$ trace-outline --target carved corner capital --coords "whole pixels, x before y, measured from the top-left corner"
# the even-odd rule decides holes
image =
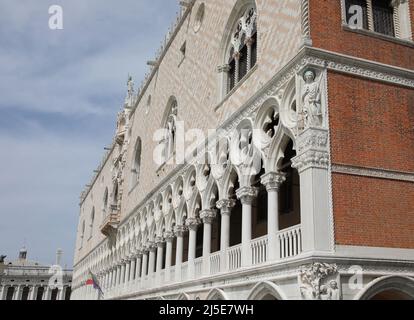
[[[199,218],[188,218],[186,221],[186,226],[187,226],[189,230],[196,231],[198,227],[201,223],[201,222]]]
[[[338,268],[336,264],[332,264],[316,262],[310,265],[302,266],[299,273],[299,285],[302,298],[306,300],[339,300],[340,293],[339,288]]]
[[[205,224],[211,224],[215,218],[216,218],[217,214],[216,210],[212,209],[208,209],[200,212],[200,218],[203,222]]]
[[[297,143],[297,155],[292,161],[292,166],[300,172],[302,172],[310,168],[318,168],[327,169],[330,161],[329,157],[328,130],[321,128],[317,128],[311,127],[306,129],[298,136]]]
[[[264,174],[261,178],[261,182],[266,188],[268,192],[271,191],[278,191],[280,187],[286,180],[286,174],[277,172],[271,172]]]
[[[257,196],[258,194],[258,192],[257,188],[253,187],[242,187],[236,191],[237,198],[241,200],[242,204],[252,204],[252,203]]]

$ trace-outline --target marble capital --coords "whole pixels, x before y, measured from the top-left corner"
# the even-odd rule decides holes
[[[200,212],[200,218],[203,222],[205,224],[211,224],[215,218],[216,218],[217,214],[216,210],[212,209],[207,209]]]
[[[196,231],[198,227],[201,223],[200,219],[198,218],[188,218],[186,221],[186,226],[190,229],[188,230]]]
[[[258,192],[257,188],[253,187],[243,187],[239,189],[236,192],[237,197],[241,200],[242,204],[252,204],[255,198],[257,197],[258,193]]]
[[[236,200],[232,199],[221,199],[216,203],[216,207],[221,210],[220,211],[221,215],[229,215],[231,214],[231,210],[236,204]]]
[[[268,192],[271,191],[278,191],[283,183],[286,181],[286,176],[284,173],[274,172],[270,172],[265,174],[261,177],[261,182],[266,188]]]
[[[174,229],[174,231],[177,237],[182,237],[184,234],[188,229],[185,225],[176,225]]]

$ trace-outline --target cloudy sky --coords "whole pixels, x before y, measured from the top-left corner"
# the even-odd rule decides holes
[[[19,249],[24,245],[28,248],[30,259],[46,263],[54,263],[56,248],[64,249],[64,263],[72,267],[79,208],[79,195],[84,186],[88,183],[104,152],[103,147],[111,143],[115,128],[115,118],[125,97],[128,72],[134,77],[135,83],[140,83],[147,70],[146,61],[152,59],[178,10],[178,0],[0,0],[0,203],[0,254],[6,254],[10,260],[15,259]],[[63,30],[49,30],[49,7],[56,4],[63,6]]]

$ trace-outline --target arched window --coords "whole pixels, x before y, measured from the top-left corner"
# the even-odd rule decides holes
[[[161,142],[163,146],[163,150],[162,159],[164,163],[168,161],[173,155],[175,150],[176,136],[176,127],[178,111],[178,107],[177,100],[173,97],[171,97],[168,104],[165,112],[162,125],[165,130],[165,134]]]
[[[93,234],[93,230],[95,218],[95,208],[93,208],[92,211],[90,220],[89,231],[89,239],[92,238]]]
[[[224,66],[224,70],[227,74],[225,84],[227,88],[226,93],[230,92],[237,84],[248,72],[256,63],[257,59],[257,25],[256,21],[257,17],[257,11],[254,2],[251,2],[241,8],[237,17],[236,23],[232,27],[232,32],[227,42],[226,59]]]
[[[80,243],[80,248],[79,246],[80,250],[83,246],[83,242],[85,231],[85,221],[83,221],[82,224],[81,230]]]
[[[135,145],[134,151],[133,164],[132,162],[131,173],[132,173],[131,178],[132,179],[131,184],[131,188],[133,188],[138,184],[139,180],[140,171],[141,163],[141,140],[142,139],[138,138]]]
[[[106,188],[104,193],[103,202],[103,212],[105,217],[108,212],[108,196],[109,198],[108,192],[109,194],[108,188]]]

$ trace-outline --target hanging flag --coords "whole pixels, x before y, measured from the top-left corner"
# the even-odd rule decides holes
[[[89,277],[86,282],[86,285],[92,285],[94,289],[99,291],[99,293],[103,296],[104,294],[95,275],[89,270]]]

